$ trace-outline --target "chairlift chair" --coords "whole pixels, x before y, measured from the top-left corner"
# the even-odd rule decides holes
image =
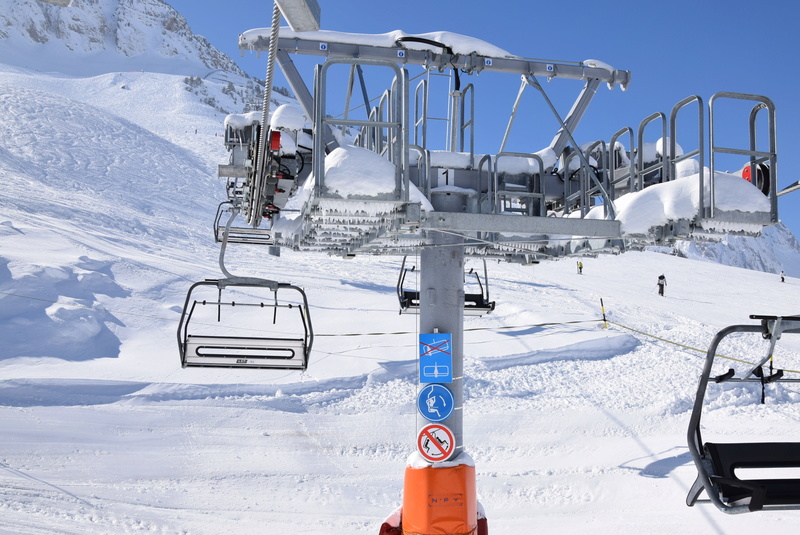
[[[489,301],[488,275],[485,258],[483,264],[484,271],[483,278],[472,268],[464,275],[473,276],[479,290],[478,292],[469,293],[465,292],[464,297],[464,314],[471,316],[480,316],[491,313],[495,308],[495,301]],[[419,313],[420,303],[420,292],[416,290],[408,290],[404,288],[406,274],[410,271],[414,271],[417,267],[405,268],[407,257],[404,256],[396,289],[400,307],[400,313]]]
[[[264,279],[244,277],[213,279],[197,282],[188,291],[178,328],[177,335],[182,367],[264,368],[306,370],[313,341],[313,331],[305,292],[300,287]],[[248,312],[253,312],[253,307],[264,313],[271,313],[272,324],[276,325],[279,309],[298,310],[299,322],[293,320],[292,327],[301,326],[303,332],[293,336],[238,336],[222,335],[218,333],[244,328],[244,325],[225,325],[218,328],[209,323],[199,323],[214,334],[199,334],[195,332],[198,322],[192,323],[195,312],[205,306],[215,311],[218,324],[225,309],[227,314],[242,307],[248,307]],[[222,291],[231,288],[272,291],[272,300],[260,299],[222,301]],[[288,290],[298,293],[299,297],[294,302],[279,301],[279,293]],[[207,288],[216,288],[216,299],[197,298]],[[262,322],[258,330],[260,331],[268,323]]]
[[[740,382],[761,383],[763,389],[766,384],[777,382],[798,382],[798,380],[785,378],[783,370],[765,372],[762,365],[771,360],[776,343],[783,333],[800,333],[800,316],[781,317],[750,315],[751,319],[761,320],[760,325],[734,325],[721,330],[713,339],[708,351],[704,368],[700,380],[688,430],[688,446],[698,472],[697,478],[690,490],[686,500],[687,506],[693,506],[704,489],[712,504],[725,513],[742,513],[763,510],[775,510],[800,509],[800,479],[782,477],[751,479],[744,478],[737,472],[755,469],[768,469],[770,475],[787,475],[786,469],[800,468],[800,442],[754,442],[728,443],[702,442],[700,423],[703,404],[709,382]],[[723,338],[733,333],[759,333],[770,342],[767,356],[749,370],[737,377],[734,369],[715,377],[710,375],[718,347]]]

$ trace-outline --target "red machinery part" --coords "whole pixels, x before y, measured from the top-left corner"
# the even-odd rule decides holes
[[[280,150],[281,142],[281,135],[280,131],[274,130],[270,132],[270,150],[276,152]]]

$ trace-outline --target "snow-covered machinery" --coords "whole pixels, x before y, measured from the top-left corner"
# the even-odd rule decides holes
[[[764,404],[766,385],[800,381],[785,374],[784,369],[775,369],[776,344],[783,335],[800,333],[800,316],[782,317],[752,315],[751,319],[761,320],[759,324],[730,326],[720,331],[714,338],[708,350],[693,408],[688,433],[689,449],[699,474],[686,499],[687,506],[695,505],[703,489],[712,503],[725,513],[738,513],[774,509],[800,509],[800,480],[796,475],[800,462],[800,441],[788,442],[755,442],[751,439],[741,442],[703,442],[701,434],[701,418],[710,383],[723,385],[736,384],[749,384],[760,390],[761,400]],[[754,345],[759,341],[766,344],[766,355],[757,362],[745,365],[739,372],[733,368],[713,377],[715,361],[726,358],[717,351],[725,338],[734,336],[740,333],[752,333],[759,339],[750,341]]]
[[[466,312],[493,310],[485,277],[471,303],[464,295],[464,256],[489,257],[526,264],[560,256],[624,250],[628,244],[663,243],[681,237],[711,237],[728,233],[758,234],[764,226],[778,222],[775,109],[765,96],[717,92],[706,105],[700,96],[690,96],[674,106],[669,115],[654,113],[634,128],[624,126],[608,139],[579,144],[572,136],[601,85],[626,89],[631,74],[594,59],[576,62],[540,60],[516,56],[483,41],[447,32],[410,35],[400,31],[371,35],[279,27],[280,15],[288,12],[276,2],[272,28],[245,31],[239,38],[240,49],[269,53],[263,119],[231,115],[226,122],[226,139],[232,160],[218,174],[228,179],[228,201],[219,208],[214,233],[222,243],[222,255],[228,241],[241,241],[349,257],[358,254],[419,256],[419,288],[405,289],[405,260],[396,289],[402,310],[419,310],[420,355],[447,354],[447,365],[432,364],[434,370],[446,370],[456,409],[445,421],[423,426],[418,437],[418,462],[408,462],[403,510],[380,529],[385,533],[424,532],[433,525],[436,533],[486,533],[486,521],[476,500],[474,466],[463,446],[463,319]],[[497,136],[499,151],[490,154],[475,152],[476,139],[491,136],[479,126],[478,90],[482,81],[495,74],[509,74],[521,83],[504,133]],[[555,120],[553,140],[520,152],[506,149],[524,94],[538,93]],[[719,102],[741,103],[749,113],[749,129],[742,144],[721,143],[714,135],[721,130]],[[268,116],[272,66],[277,61],[303,113],[284,106]],[[562,116],[541,81],[577,81],[580,85],[569,112]],[[443,477],[449,490],[464,497],[464,511],[429,506],[428,485],[439,486]],[[728,155],[739,159],[734,168],[748,167],[751,177],[761,170],[762,187],[717,169]],[[684,151],[682,125],[693,106],[697,120],[696,149]],[[206,341],[179,334],[184,363],[196,360]],[[311,90],[297,69],[292,55],[317,57]],[[281,0],[312,16],[319,9],[313,0]],[[660,141],[648,144],[643,137],[660,125]],[[221,353],[234,344],[227,335],[214,346]],[[488,104],[496,115],[497,102],[490,87]],[[252,231],[233,224],[240,213]],[[419,443],[434,444],[438,441],[437,451],[423,451]],[[223,229],[223,213],[231,213]]]
[[[741,169],[740,173],[743,179],[750,182],[766,195],[769,195],[770,187],[770,168],[767,163],[747,164]]]
[[[220,243],[227,228],[228,242],[260,243],[272,245],[274,241],[271,232],[272,221],[285,206],[289,198],[310,173],[310,137],[308,132],[303,130],[304,120],[296,109],[289,106],[281,106],[274,112],[269,131],[262,138],[260,114],[254,112],[242,115],[232,114],[225,118],[225,144],[230,154],[229,163],[219,166],[218,176],[227,179],[226,189],[228,200],[220,204],[215,221],[215,239]],[[235,216],[241,214],[248,226],[232,226]],[[227,226],[224,221],[223,212],[231,214]],[[263,138],[265,143],[264,151],[259,146]]]
[[[306,370],[313,341],[313,330],[305,291],[296,286],[263,278],[235,276],[226,269],[224,259],[228,243],[241,243],[272,246],[276,243],[271,230],[272,223],[309,171],[305,164],[310,151],[303,147],[303,121],[295,110],[288,106],[275,110],[270,131],[263,133],[258,113],[228,116],[225,121],[225,144],[230,154],[229,163],[219,166],[218,176],[226,179],[227,200],[219,204],[214,222],[214,239],[221,244],[219,263],[225,278],[197,282],[188,290],[177,332],[182,367],[276,368]],[[298,296],[293,300],[284,300],[287,291],[292,291]],[[278,314],[279,309],[296,310],[297,314]],[[216,311],[216,323],[210,319],[209,309]],[[246,221],[246,225],[234,225],[239,216]],[[222,301],[223,291],[234,296]],[[207,294],[216,289],[216,297]],[[226,321],[221,321],[224,308]],[[294,316],[286,322],[286,315]]]
[[[271,210],[271,204],[258,205],[259,196],[245,192],[241,202],[251,225],[258,222],[259,207],[265,210],[277,245],[346,256],[359,253],[406,255],[425,242],[425,233],[434,230],[457,233],[467,238],[466,254],[525,262],[565,255],[620,250],[628,243],[661,243],[681,237],[710,237],[727,233],[758,234],[763,226],[777,223],[775,109],[767,97],[734,93],[716,93],[706,104],[700,96],[690,96],[674,106],[669,114],[655,113],[634,128],[624,127],[607,139],[578,145],[572,134],[602,83],[626,88],[630,74],[599,61],[561,62],[528,59],[513,55],[483,41],[445,32],[411,36],[399,31],[378,35],[293,31],[283,27],[277,40],[276,57],[312,129],[311,150],[301,158],[311,175],[310,183],[287,201],[293,212]],[[478,82],[466,83],[466,76],[513,72],[523,78],[497,154],[476,153],[475,136],[487,137],[476,121]],[[524,93],[532,89],[541,95],[556,119],[557,129],[551,143],[542,150],[520,153],[505,150]],[[731,112],[720,104],[731,100],[751,106],[744,146],[723,146],[715,140]],[[565,79],[583,82],[570,111],[562,118],[539,80]],[[313,92],[309,90],[291,58],[292,54],[318,56]],[[739,175],[719,172],[720,157],[739,156],[739,166],[758,174],[756,189]],[[250,30],[239,37],[243,50],[269,51],[270,35],[264,30]],[[684,152],[678,135],[694,128],[688,115],[697,120],[696,150]],[[459,198],[459,205],[445,211],[435,206],[441,197]],[[645,142],[645,134],[659,128],[661,138],[654,143]],[[375,92],[368,74],[386,84]],[[756,146],[756,129],[767,129],[758,136],[767,146]],[[305,182],[307,175],[297,175],[296,184]],[[445,98],[435,100],[442,86]]]

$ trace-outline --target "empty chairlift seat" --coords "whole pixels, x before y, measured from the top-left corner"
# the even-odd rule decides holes
[[[686,499],[687,505],[694,506],[704,489],[710,501],[720,510],[727,513],[737,513],[776,509],[800,509],[800,464],[800,442],[734,442],[728,443],[702,442],[700,423],[704,400],[709,383],[741,382],[760,383],[764,400],[764,389],[767,384],[788,381],[795,382],[799,380],[786,378],[783,371],[765,372],[762,365],[772,360],[776,342],[783,334],[800,332],[800,317],[750,316],[761,321],[761,325],[735,325],[722,330],[712,340],[698,388],[688,432],[688,446],[699,474]],[[713,378],[711,372],[720,342],[727,336],[734,333],[758,333],[768,341],[769,348],[766,357],[739,376],[734,369]]]
[[[465,280],[478,292],[464,292],[464,315],[479,316],[491,313],[495,308],[495,301],[489,300],[488,280],[485,259],[483,263],[484,273],[483,279],[473,268],[465,273]],[[406,257],[404,257],[396,289],[400,307],[400,313],[419,313],[420,303],[420,292],[416,290],[405,289],[406,273],[415,271],[415,267],[406,268]]]
[[[188,292],[178,329],[178,340],[182,367],[268,368],[306,370],[313,339],[313,334],[305,292],[298,287],[263,279],[247,278],[230,278],[196,282]],[[294,299],[287,301],[284,297],[289,291],[296,294]],[[223,291],[233,295],[223,301]]]

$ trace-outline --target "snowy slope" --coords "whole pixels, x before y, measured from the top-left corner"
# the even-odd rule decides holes
[[[317,338],[308,371],[182,370],[174,334],[185,293],[192,282],[219,275],[211,230],[212,212],[224,193],[214,167],[227,160],[218,134],[223,115],[185,87],[184,74],[114,72],[83,77],[40,73],[4,65],[0,71],[0,314],[0,534],[185,533],[307,533],[376,534],[381,521],[401,502],[403,470],[417,431],[415,396],[416,317],[398,315],[394,294],[400,259],[363,257],[349,260],[284,251],[279,259],[243,245],[230,250],[230,266],[238,273],[268,277],[302,286],[309,295]],[[693,395],[705,348],[716,330],[729,324],[748,322],[747,314],[797,314],[800,286],[784,248],[791,237],[769,230],[759,249],[731,240],[731,249],[764,265],[765,272],[720,265],[710,252],[703,261],[645,251],[583,259],[584,275],[576,275],[574,258],[532,266],[489,264],[491,291],[499,306],[493,315],[467,319],[465,441],[477,467],[478,489],[493,534],[552,533],[786,533],[794,529],[798,513],[765,513],[730,517],[704,504],[688,509],[683,501],[695,475],[684,439]],[[706,422],[708,437],[800,440],[798,392],[788,387],[770,387],[768,405],[757,404],[758,393],[728,385],[714,392]],[[780,366],[800,371],[800,342],[788,335],[781,341]],[[764,351],[744,343],[727,349],[750,362]],[[663,272],[668,280],[667,297],[655,296],[655,278]],[[204,85],[222,103],[224,81]],[[599,320],[601,297],[612,325],[606,331]],[[773,270],[780,262],[791,276],[782,285]]]

